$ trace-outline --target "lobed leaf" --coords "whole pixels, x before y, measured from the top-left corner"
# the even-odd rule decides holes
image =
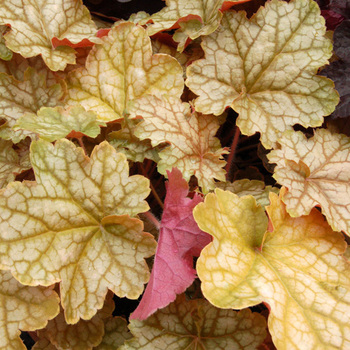
[[[140,21],[140,24],[152,23],[147,28],[147,32],[150,36],[167,29],[180,28],[174,35],[174,40],[179,42],[178,50],[183,51],[188,39],[195,39],[201,36],[209,35],[217,29],[220,23],[222,16],[222,10],[236,3],[245,2],[238,0],[233,0],[229,1],[225,0],[194,0],[190,1],[182,0],[166,0],[166,7],[154,14]]]
[[[288,188],[288,192],[282,198],[290,215],[294,217],[309,214],[313,206],[320,206],[328,221],[334,230],[342,230],[350,236],[350,139],[344,135],[333,133],[324,129],[317,129],[312,138],[308,139],[300,132],[287,132],[279,141],[281,148],[270,152],[268,156],[270,162],[276,163],[274,178],[281,184]]]
[[[151,350],[191,350],[199,349],[208,350],[213,349],[217,350],[222,349],[255,349],[264,339],[266,335],[265,327],[265,318],[257,313],[253,313],[248,309],[238,312],[231,310],[225,310],[217,309],[204,299],[186,300],[184,295],[179,295],[175,301],[165,308],[158,311],[144,321],[130,320],[129,329],[135,338],[127,341],[119,350],[130,350],[134,349]]]
[[[141,139],[150,139],[153,146],[156,146],[163,142],[170,143],[170,146],[166,148],[159,153],[158,171],[164,175],[174,167],[178,168],[187,182],[193,174],[197,177],[199,186],[201,186],[203,193],[207,192],[214,187],[214,178],[224,181],[225,177],[223,154],[227,153],[226,149],[221,148],[220,142],[215,136],[219,126],[218,120],[212,116],[208,115],[200,115],[191,112],[189,103],[182,103],[180,99],[166,96],[160,98],[148,95],[136,100],[131,103],[129,110],[130,118],[142,117],[143,121],[137,125],[134,132],[137,137]]]
[[[85,109],[95,111],[98,115],[98,120],[107,122],[123,118],[125,110],[128,106],[129,101],[147,94],[157,95],[170,94],[176,97],[180,97],[184,86],[181,66],[175,59],[165,54],[158,54],[152,55],[152,48],[150,40],[143,28],[129,22],[123,22],[111,29],[106,37],[102,38],[102,45],[96,45],[90,52],[86,62],[86,68],[81,68],[71,73],[68,77],[68,91],[69,95],[68,104],[81,104]]]
[[[178,169],[174,168],[168,175],[169,180],[166,184],[167,191],[164,206],[160,228],[158,243],[150,279],[140,303],[130,318],[144,320],[152,314],[158,309],[165,307],[176,299],[176,295],[184,292],[193,282],[196,276],[196,273],[193,267],[193,258],[199,256],[201,250],[211,241],[210,236],[199,229],[193,218],[192,212],[194,207],[203,200],[199,195],[195,195],[193,199],[187,198],[189,187],[186,181],[182,178],[182,174]]]
[[[0,305],[1,309],[0,324],[0,350],[27,350],[20,338],[20,329],[24,331],[33,331],[46,326],[48,320],[56,316],[59,312],[59,297],[51,288],[35,287],[30,287],[22,285],[15,280],[9,271],[4,271],[0,270]]]
[[[70,141],[63,139],[56,142],[55,146],[43,140],[33,142],[31,148],[31,160],[37,182],[12,183],[5,189],[0,192],[0,262],[3,268],[10,269],[20,282],[27,285],[49,285],[60,281],[61,299],[67,323],[76,323],[80,318],[90,319],[102,305],[108,288],[120,297],[137,298],[143,292],[143,285],[149,280],[149,272],[144,258],[151,256],[154,252],[156,243],[151,235],[143,232],[143,223],[138,219],[129,217],[148,210],[148,206],[144,199],[149,193],[149,180],[139,175],[129,177],[127,160],[124,155],[117,153],[106,141],[95,148],[89,160],[80,148],[76,148]]]
[[[338,96],[331,81],[324,77],[316,76],[317,69],[327,63],[332,53],[331,41],[324,36],[325,32],[324,20],[316,3],[311,0],[294,0],[289,2],[273,0],[266,3],[251,19],[247,19],[245,12],[224,12],[221,28],[203,39],[202,47],[205,52],[205,59],[196,61],[187,68],[187,79],[186,84],[198,97],[195,101],[195,109],[201,113],[220,115],[228,105],[239,114],[237,124],[243,134],[250,135],[260,131],[262,144],[267,148],[275,148],[278,137],[286,130],[292,130],[293,124],[300,124],[306,127],[320,126],[323,122],[323,116],[332,113],[338,101]]]
[[[84,135],[94,138],[100,134],[100,126],[106,126],[105,123],[96,121],[97,115],[92,111],[87,111],[81,106],[76,106],[65,108],[59,106],[54,108],[47,107],[43,107],[38,111],[36,115],[32,113],[27,113],[21,117],[19,119],[13,128],[15,131],[20,130],[26,130],[39,135],[40,138],[47,141],[52,142],[67,136],[74,137],[81,137]]]
[[[5,124],[1,125],[0,130],[0,137],[17,143],[31,134],[29,132],[13,130],[13,127],[21,116],[26,113],[36,113],[42,106],[53,107],[61,104],[60,100],[63,96],[64,92],[64,83],[56,78],[55,82],[49,74],[39,73],[32,67],[28,67],[23,74],[23,81],[20,81],[15,78],[4,73],[0,73],[0,93],[2,97],[0,100],[0,117],[6,120]]]
[[[26,170],[31,168],[30,161],[29,163],[27,157],[23,156],[22,157],[11,147],[13,146],[12,142],[0,139],[0,188],[2,188],[15,179],[16,175]]]
[[[350,274],[349,263],[343,256],[347,245],[342,234],[332,230],[318,210],[313,209],[308,216],[293,218],[289,216],[281,199],[274,193],[270,194],[271,205],[267,209],[270,221],[271,232],[267,230],[267,218],[261,206],[257,206],[253,196],[240,197],[230,192],[217,189],[215,192],[207,195],[204,203],[199,204],[194,210],[194,217],[201,229],[213,235],[213,242],[203,249],[197,263],[197,272],[202,284],[203,295],[216,307],[239,309],[255,305],[261,302],[268,303],[270,311],[268,326],[275,346],[279,349],[301,349],[305,350],[320,349],[344,349],[350,346]]]
[[[36,56],[40,54],[49,68],[53,71],[64,70],[67,64],[75,64],[75,50],[71,47],[76,47],[89,45],[100,42],[100,39],[95,36],[97,29],[94,23],[91,19],[90,14],[86,7],[82,5],[82,0],[27,0],[24,2],[20,0],[0,0],[0,24],[11,25],[11,30],[5,36],[7,47],[13,51],[19,53],[26,58]]]
[[[269,193],[273,192],[278,194],[279,190],[278,188],[270,186],[265,186],[265,182],[257,180],[241,179],[242,180],[237,180],[232,183],[230,182],[220,182],[216,183],[216,188],[220,188],[222,190],[229,191],[236,194],[241,197],[248,195],[252,195],[255,199],[257,203],[261,205],[262,207],[266,206],[270,204],[269,197]]]

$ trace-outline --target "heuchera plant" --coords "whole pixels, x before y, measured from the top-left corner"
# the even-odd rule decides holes
[[[21,331],[33,338],[35,350],[226,349],[300,349],[311,350],[350,349],[350,277],[348,244],[350,232],[350,172],[349,7],[341,0],[316,3],[312,0],[268,0],[259,8],[255,0],[167,0],[160,12],[150,15],[142,12],[110,24],[94,19],[80,0],[0,0],[0,110],[2,121],[0,132],[0,350],[27,349],[20,337]],[[114,314],[123,301],[115,297],[141,300],[135,311],[122,318]],[[319,6],[333,30],[328,31]]]

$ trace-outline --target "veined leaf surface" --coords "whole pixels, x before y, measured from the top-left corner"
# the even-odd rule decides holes
[[[317,69],[327,63],[332,53],[332,46],[330,40],[326,38],[324,20],[316,3],[311,0],[295,0],[288,3],[284,1],[272,0],[263,7],[249,20],[244,12],[224,12],[221,28],[203,39],[202,45],[206,58],[195,62],[188,67],[186,85],[199,96],[195,101],[196,110],[203,113],[219,115],[230,105],[239,115],[237,124],[243,134],[248,136],[260,131],[262,144],[267,148],[274,147],[279,136],[286,130],[292,130],[293,124],[300,124],[306,127],[320,126],[323,122],[323,116],[328,115],[333,111],[339,99],[332,82],[324,77],[316,76]]]
[[[149,193],[149,180],[139,175],[129,177],[127,160],[124,155],[117,153],[106,141],[95,148],[89,160],[80,148],[76,148],[70,141],[64,139],[56,142],[55,146],[43,140],[33,142],[31,148],[31,159],[37,182],[12,183],[0,193],[0,262],[3,268],[10,269],[20,282],[27,285],[49,285],[60,281],[61,299],[67,323],[76,323],[80,318],[90,319],[102,305],[108,288],[121,297],[138,298],[149,278],[149,271],[144,259],[154,254],[156,244],[152,235],[142,232],[144,224],[138,219],[129,217],[148,210],[148,204],[143,200]]]
[[[94,43],[101,41],[95,36],[97,29],[94,23],[91,19],[90,14],[86,7],[82,5],[81,0],[0,0],[0,24],[10,25],[11,29],[5,36],[7,47],[25,57],[32,57],[40,54],[49,68],[54,71],[63,70],[67,64],[75,64],[75,51],[71,46],[84,46],[90,41]]]
[[[26,348],[20,338],[20,329],[24,331],[33,331],[46,326],[48,320],[54,318],[59,312],[59,296],[50,288],[24,286],[14,279],[9,271],[0,271],[0,306],[1,310],[0,319],[0,350],[25,350]]]
[[[164,54],[158,54],[152,55],[152,48],[150,40],[143,28],[129,22],[123,22],[111,29],[107,37],[102,38],[102,45],[95,45],[90,52],[86,62],[86,68],[78,69],[68,76],[68,82],[69,104],[81,104],[85,109],[95,111],[98,115],[98,120],[107,122],[123,118],[126,109],[129,101],[147,94],[158,95],[169,94],[175,97],[180,97],[184,86],[181,66],[174,57]]]
[[[224,310],[216,308],[207,301],[203,299],[187,300],[184,295],[180,295],[174,302],[165,308],[158,311],[144,321],[130,320],[129,329],[135,338],[126,341],[124,346],[120,347],[120,350],[195,350],[199,349],[203,350],[254,349],[263,342],[266,335],[265,329],[266,325],[265,318],[257,313],[253,313],[248,309],[238,312],[231,310]]]
[[[219,126],[218,119],[211,115],[200,115],[191,112],[189,103],[182,103],[180,99],[165,96],[161,98],[153,96],[145,96],[132,102],[129,111],[131,118],[142,117],[143,121],[136,126],[135,135],[141,139],[150,139],[154,147],[163,142],[170,143],[170,146],[166,148],[159,153],[158,171],[163,174],[175,167],[180,170],[185,180],[189,180],[193,174],[197,177],[199,186],[201,186],[204,193],[214,188],[214,178],[219,180],[224,181],[225,177],[225,170],[221,168],[225,165],[222,155],[228,152],[220,146],[220,141],[214,136]]]
[[[347,246],[341,233],[333,231],[318,210],[313,209],[308,216],[293,218],[289,216],[281,199],[274,193],[270,194],[271,205],[267,208],[272,232],[268,231],[268,220],[261,206],[257,206],[255,199],[251,196],[240,197],[230,192],[217,189],[215,192],[207,195],[204,203],[199,204],[194,210],[194,216],[200,228],[213,236],[213,242],[203,249],[197,263],[197,272],[202,284],[203,295],[216,307],[240,309],[264,302],[269,305],[270,311],[268,326],[274,343],[279,350],[317,350],[345,349],[350,346],[350,274],[349,263],[343,255]]]
[[[288,213],[294,217],[308,214],[314,206],[320,206],[328,221],[334,230],[342,230],[350,236],[350,138],[344,135],[333,133],[324,129],[317,129],[312,138],[307,139],[301,132],[286,132],[279,141],[281,148],[270,152],[268,156],[270,163],[276,163],[274,178],[282,185],[288,188],[288,192],[283,196],[282,200],[286,205]]]

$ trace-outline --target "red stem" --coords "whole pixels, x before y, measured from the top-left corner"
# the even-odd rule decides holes
[[[227,161],[226,170],[227,174],[226,175],[227,180],[229,179],[230,171],[232,164],[234,160],[235,155],[239,139],[240,133],[239,127],[235,126],[234,136],[233,139],[230,149],[230,153]]]

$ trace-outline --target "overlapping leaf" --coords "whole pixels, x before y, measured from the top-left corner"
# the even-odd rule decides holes
[[[269,205],[270,201],[269,200],[269,193],[271,192],[278,193],[279,189],[275,187],[269,186],[265,186],[264,182],[258,180],[240,179],[242,180],[237,180],[232,183],[230,182],[220,182],[216,183],[216,187],[224,190],[232,192],[236,194],[240,197],[248,195],[252,195],[256,199],[257,203],[264,207],[265,206]]]
[[[136,126],[140,121],[133,120],[129,120],[129,118],[124,118],[121,125],[121,129],[117,131],[113,132],[109,134],[107,139],[112,146],[119,152],[121,152],[125,154],[127,158],[135,162],[143,162],[144,158],[150,159],[156,162],[160,161],[159,160],[159,155],[158,154],[162,147],[153,147],[149,139],[141,140],[134,135],[134,130]]]
[[[1,311],[0,316],[0,350],[25,350],[26,348],[20,338],[20,329],[24,331],[33,331],[46,326],[48,320],[56,316],[59,312],[59,296],[50,288],[23,286],[14,279],[9,271],[0,271],[0,307]]]
[[[273,0],[261,8],[249,21],[244,12],[225,12],[221,27],[209,36],[203,38],[202,46],[205,52],[205,59],[194,62],[187,70],[187,86],[199,96],[195,102],[196,110],[206,114],[213,113],[219,116],[228,105],[240,114],[237,123],[243,134],[250,135],[260,131],[262,144],[267,148],[272,148],[283,131],[292,129],[293,124],[300,124],[304,126],[320,126],[323,121],[323,116],[331,113],[338,102],[338,96],[330,80],[316,75],[317,69],[327,63],[332,53],[331,41],[325,38],[324,20],[316,3],[311,0],[296,0],[288,2]]]
[[[81,137],[84,135],[94,138],[100,134],[100,126],[106,126],[105,122],[96,122],[96,114],[92,111],[87,111],[81,106],[77,105],[66,109],[62,107],[57,107],[53,108],[49,107],[43,107],[38,111],[36,115],[32,113],[27,113],[19,118],[13,129],[16,130],[26,130],[39,135],[39,137],[47,141],[51,142],[67,136],[74,137]]]
[[[106,141],[95,148],[89,160],[84,154],[81,148],[77,148],[69,141],[64,139],[56,142],[55,147],[45,141],[34,141],[31,147],[31,159],[37,182],[12,183],[0,193],[0,262],[3,268],[10,269],[21,283],[29,285],[47,285],[60,281],[61,299],[67,323],[76,323],[80,318],[90,319],[102,305],[108,288],[121,297],[136,298],[142,293],[144,285],[149,279],[149,272],[144,258],[151,256],[154,252],[156,243],[151,235],[143,232],[143,223],[138,219],[129,217],[148,210],[148,206],[144,199],[149,193],[149,180],[141,176],[128,176],[128,165],[125,156],[117,153]]]
[[[11,59],[13,55],[12,51],[8,49],[5,43],[4,37],[3,36],[6,31],[9,28],[6,26],[2,26],[4,25],[0,26],[0,59],[6,61],[11,60]]]
[[[86,68],[79,69],[71,74],[68,79],[69,104],[81,104],[85,109],[95,111],[101,121],[112,121],[122,118],[130,100],[148,94],[157,95],[170,94],[175,97],[180,97],[183,87],[182,67],[173,57],[163,54],[152,55],[152,49],[150,40],[143,28],[132,23],[126,22],[119,24],[110,31],[107,37],[102,38],[103,43],[94,47],[89,54],[86,64]]]
[[[28,157],[20,157],[18,153],[11,147],[13,146],[12,142],[4,140],[0,140],[0,188],[4,187],[4,186],[15,179],[16,175],[27,169],[31,168],[30,162]]]
[[[301,132],[287,132],[279,141],[281,149],[272,151],[268,156],[270,162],[277,164],[274,176],[278,182],[288,188],[288,193],[284,195],[283,200],[286,205],[288,213],[293,216],[307,215],[314,206],[321,206],[322,210],[331,226],[336,230],[342,230],[350,236],[350,138],[340,134],[333,133],[324,129],[315,130],[314,136],[308,140]]]
[[[126,340],[132,338],[132,336],[128,329],[126,320],[120,317],[112,317],[107,319],[105,323],[105,333],[101,343],[93,350],[116,350],[119,346],[123,345]]]
[[[198,257],[202,249],[211,241],[211,237],[199,229],[193,218],[192,211],[195,206],[203,200],[199,195],[194,196],[193,199],[187,198],[189,187],[186,181],[182,177],[181,172],[177,169],[173,169],[168,175],[167,192],[164,204],[157,249],[150,279],[140,303],[131,316],[132,319],[137,319],[144,320],[158,309],[163,308],[175,300],[177,294],[183,293],[192,283],[196,277],[196,273],[193,267],[193,257]]]
[[[135,132],[136,136],[141,139],[150,139],[154,147],[163,142],[170,143],[170,146],[166,148],[159,153],[158,171],[163,174],[175,167],[179,169],[183,175],[184,179],[188,181],[192,175],[196,176],[203,192],[207,192],[214,187],[214,178],[219,180],[224,181],[225,177],[225,170],[221,168],[224,166],[225,162],[222,158],[222,154],[228,153],[225,149],[221,148],[220,141],[215,137],[219,124],[218,119],[211,115],[200,115],[191,112],[189,103],[182,103],[180,99],[165,96],[161,98],[153,96],[145,96],[132,103],[129,109],[130,117],[134,118],[140,115],[144,120],[137,125]]]
[[[100,345],[104,335],[105,320],[110,318],[114,308],[113,296],[112,293],[108,293],[103,306],[91,320],[81,320],[77,323],[73,325],[66,324],[64,317],[63,309],[54,319],[49,321],[46,327],[38,332],[39,339],[47,339],[54,349],[67,350],[92,350],[94,346]],[[46,341],[41,340],[41,344]],[[40,343],[36,346],[39,347]]]
[[[0,137],[17,143],[22,139],[31,133],[24,131],[14,131],[13,127],[19,118],[26,113],[36,113],[42,106],[53,107],[59,105],[64,92],[64,87],[63,83],[57,80],[54,81],[50,75],[38,73],[34,68],[29,67],[25,70],[22,82],[4,73],[0,73],[0,93],[2,97],[0,100],[0,118],[6,119],[6,123],[0,127]]]
[[[282,201],[275,193],[270,194],[271,205],[267,208],[272,232],[267,231],[268,223],[263,208],[256,205],[255,199],[251,196],[240,197],[230,192],[217,189],[215,193],[208,194],[204,203],[199,204],[194,210],[194,217],[201,229],[213,235],[213,242],[203,249],[200,257],[197,262],[197,273],[202,282],[202,290],[206,298],[217,307],[239,309],[257,304],[263,301],[269,305],[270,311],[268,326],[274,343],[278,349],[302,349],[306,350],[321,349],[347,349],[350,345],[350,274],[349,263],[342,255],[345,251],[347,245],[342,234],[333,231],[318,210],[313,209],[308,216],[293,218],[289,216]]]
[[[231,310],[224,310],[213,307],[210,303],[203,299],[191,300],[186,300],[184,295],[180,295],[175,301],[167,307],[158,311],[145,321],[131,320],[128,326],[135,338],[127,341],[124,346],[120,347],[120,350],[130,350],[134,349],[151,350],[193,350],[198,349],[209,350],[213,349],[217,350],[238,349],[255,349],[264,339],[266,335],[265,328],[265,319],[260,315],[252,312],[248,309],[238,312]]]
[[[221,0],[194,0],[190,1],[184,0],[166,0],[166,6],[160,11],[140,21],[140,23],[145,24],[151,22],[147,29],[148,34],[151,35],[169,29],[180,28],[174,35],[174,40],[179,42],[178,50],[182,51],[184,48],[188,38],[194,39],[204,35],[208,35],[216,30],[220,23],[222,16],[222,10],[229,7],[235,3],[247,1],[233,0],[229,1]]]
[[[82,0],[54,0],[50,1],[40,0],[26,0],[25,2],[16,0],[0,0],[0,24],[11,25],[11,31],[5,35],[6,45],[13,51],[19,53],[25,57],[32,57],[40,54],[49,68],[54,71],[63,70],[67,64],[75,64],[75,51],[72,47],[86,46],[89,42],[100,42],[100,39],[95,36],[97,29],[94,23],[91,19],[89,11],[82,4]]]

